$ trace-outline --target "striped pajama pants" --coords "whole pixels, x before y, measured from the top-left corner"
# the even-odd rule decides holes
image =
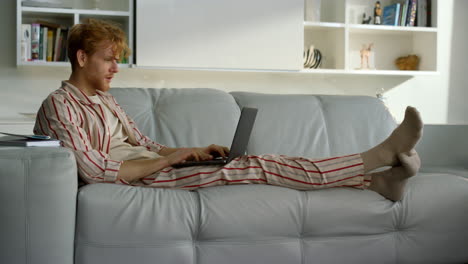
[[[360,154],[320,159],[308,159],[300,157],[290,157],[282,155],[261,155],[257,156],[247,155],[235,159],[223,167],[217,166],[200,166],[186,167],[177,169],[170,167],[152,175],[141,179],[138,185],[161,188],[172,188],[190,190],[205,187],[238,184],[268,184],[302,190],[309,190],[336,187],[351,187],[365,189],[370,185],[371,176],[364,174],[363,162]]]

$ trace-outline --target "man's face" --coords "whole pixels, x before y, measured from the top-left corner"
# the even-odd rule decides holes
[[[87,60],[83,68],[88,84],[93,88],[105,92],[109,90],[111,81],[114,76],[118,71],[118,66],[117,61],[120,59],[114,53],[111,45],[101,44],[97,51],[93,54],[91,56],[87,56]]]

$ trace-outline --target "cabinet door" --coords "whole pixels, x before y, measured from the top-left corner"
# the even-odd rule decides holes
[[[304,4],[302,0],[152,0],[138,0],[136,18],[136,62],[137,66],[201,68],[252,69],[297,70],[302,69],[303,33],[303,16]]]

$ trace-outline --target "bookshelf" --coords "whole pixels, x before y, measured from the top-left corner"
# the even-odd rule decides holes
[[[305,0],[304,27],[304,48],[307,49],[311,44],[323,53],[324,61],[319,69],[304,69],[300,71],[309,74],[319,73],[365,75],[391,75],[408,76],[431,75],[438,74],[437,59],[437,0],[430,0],[432,9],[431,27],[388,26],[384,25],[362,24],[363,12],[368,16],[373,14],[374,5],[376,1],[364,0]],[[399,71],[394,62],[396,58],[413,54],[420,57],[419,71]],[[360,70],[360,52],[362,44],[375,43],[370,58],[370,66],[376,69],[368,70]],[[406,1],[382,0],[381,5],[382,9],[386,6],[398,2],[402,4]]]
[[[17,0],[17,50],[16,54],[17,62],[17,66],[23,66],[27,65],[38,66],[69,66],[69,62],[63,61],[63,55],[62,60],[56,61],[32,60],[25,61],[22,57],[22,24],[31,24],[40,21],[45,21],[53,24],[57,24],[64,28],[68,28],[83,21],[88,18],[93,18],[106,20],[118,23],[126,33],[128,43],[132,50],[134,46],[133,41],[134,32],[133,21],[134,21],[133,14],[133,0],[101,0],[97,1],[85,0],[62,0],[64,7],[40,7],[22,6],[22,0]],[[131,55],[125,63],[118,64],[122,67],[129,67],[133,62],[133,58]]]

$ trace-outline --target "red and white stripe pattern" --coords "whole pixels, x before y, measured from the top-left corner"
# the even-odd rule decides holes
[[[82,91],[63,80],[61,88],[53,92],[43,102],[38,112],[34,129],[35,134],[48,135],[63,142],[63,146],[73,150],[77,161],[79,174],[85,183],[109,182],[111,183],[128,184],[127,182],[121,181],[117,181],[117,176],[122,162],[109,159],[109,153],[111,136],[111,132],[101,105],[93,103]],[[151,151],[159,152],[164,146],[152,141],[147,137],[142,135],[132,120],[117,103],[114,97],[108,93],[97,91],[97,94],[103,103],[107,105],[114,114],[120,121],[128,136],[129,143],[136,146],[144,146]]]
[[[368,188],[370,181],[370,175],[364,175],[364,171],[363,162],[360,154],[322,159],[308,159],[300,157],[289,157],[281,155],[263,155],[257,156],[249,155],[238,158],[223,167],[217,166],[196,166],[177,169],[170,167],[152,175],[144,178],[139,182],[134,183],[134,185],[143,185],[152,187],[185,189],[192,190],[203,187],[236,184],[267,184],[291,188],[301,190],[306,190],[321,189],[335,187],[352,187],[362,189]]]

